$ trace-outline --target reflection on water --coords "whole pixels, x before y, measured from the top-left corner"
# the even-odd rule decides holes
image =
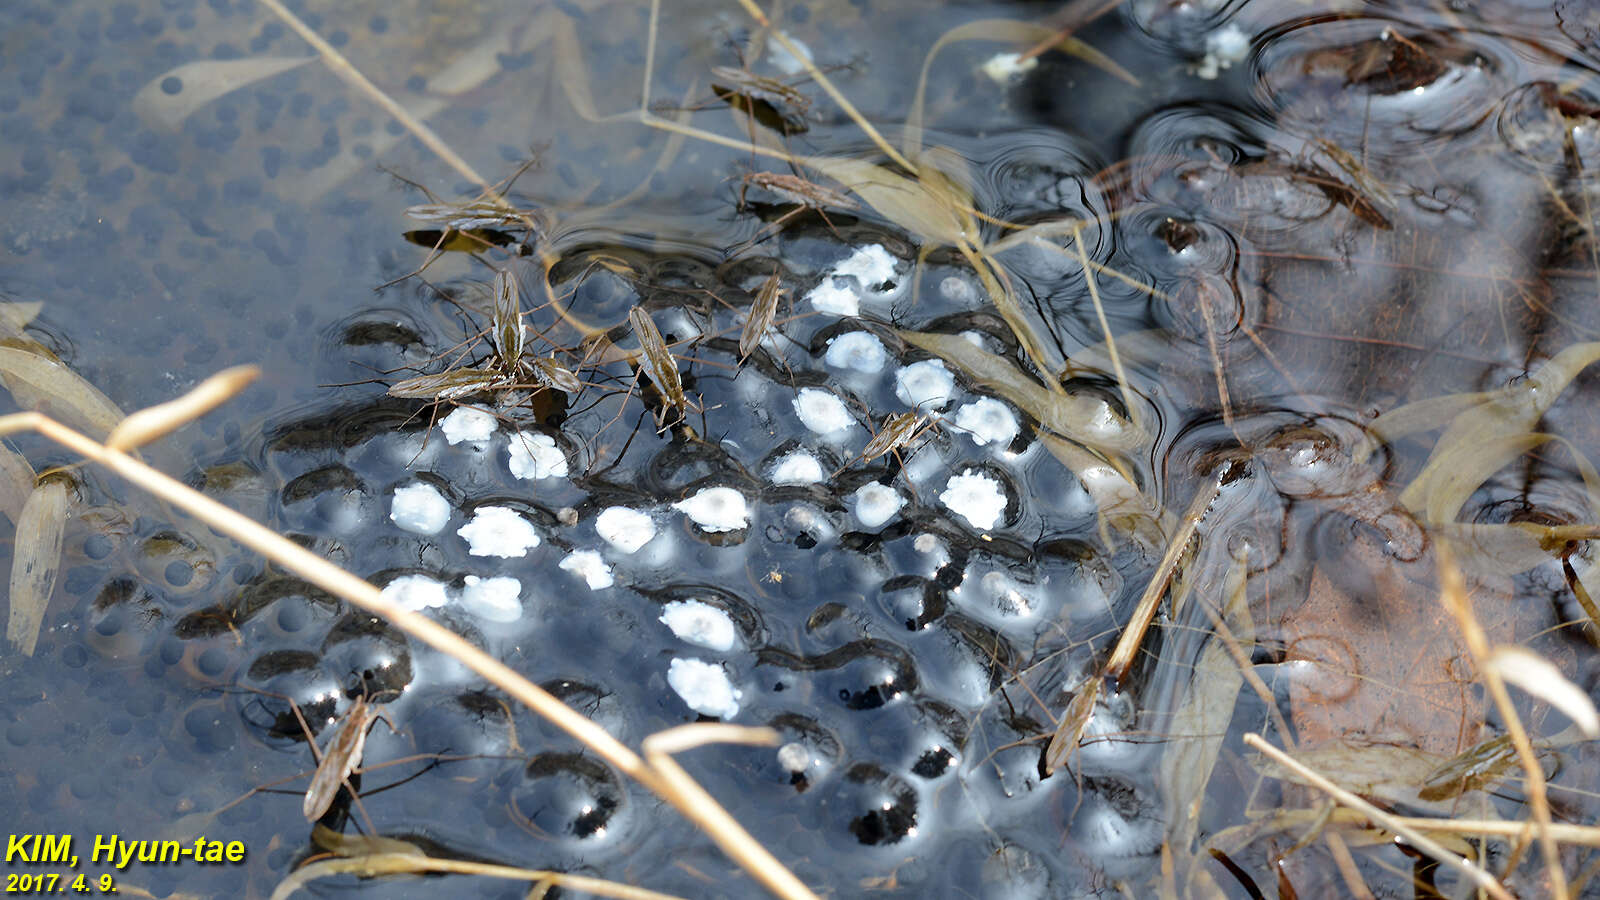
[[[624,4],[303,3],[295,9],[375,83],[429,124],[531,217],[470,224],[434,259],[444,225],[405,211],[477,192],[330,70],[266,8],[249,1],[13,4],[0,13],[0,295],[45,303],[31,334],[126,410],[168,398],[224,366],[260,362],[264,380],[160,449],[191,483],[381,585],[418,575],[452,598],[500,577],[518,580],[512,607],[449,603],[429,613],[629,741],[695,717],[670,663],[694,658],[725,674],[735,722],[777,727],[783,748],[699,750],[685,764],[810,885],[834,895],[1066,896],[1119,884],[1150,894],[1165,843],[1188,891],[1240,890],[1214,849],[1262,886],[1280,870],[1303,896],[1348,888],[1324,841],[1287,853],[1319,801],[1247,752],[1239,735],[1260,730],[1401,813],[1528,815],[1438,591],[1436,542],[1452,535],[1489,639],[1535,648],[1591,694],[1595,659],[1579,591],[1595,567],[1587,541],[1548,536],[1599,516],[1587,453],[1600,442],[1592,375],[1545,362],[1595,337],[1593,22],[1574,9],[1309,8],[1299,3],[1126,3],[1087,22],[1075,10],[856,3],[785,6],[770,13],[898,148],[926,51],[949,29],[984,18],[1045,16],[1138,77],[1138,88],[1090,54],[1049,53],[1010,76],[993,55],[1027,48],[987,39],[947,43],[927,79],[922,144],[947,149],[943,194],[882,168],[795,195],[805,171],[756,152],[883,160],[878,148],[735,5],[666,10],[654,54],[651,112],[719,135],[732,146],[642,126],[635,115],[649,42],[645,8]],[[14,831],[246,840],[245,869],[146,868],[120,876],[157,896],[267,890],[311,852],[294,782],[232,802],[312,764],[292,707],[323,735],[363,692],[396,697],[366,748],[369,764],[423,756],[361,776],[363,806],[380,830],[446,855],[585,872],[691,896],[749,896],[748,881],[641,790],[447,659],[90,470],[68,530],[61,580],[35,656],[4,658],[5,793],[15,798]],[[509,390],[489,437],[448,443],[429,403],[385,396],[385,386],[419,373],[496,366],[511,333],[491,334],[496,270],[519,284],[527,351],[584,379],[581,391]],[[1124,680],[1103,686],[1067,770],[1048,774],[1043,748],[1116,641],[1186,510],[1207,484],[1173,596]],[[1563,717],[1527,702],[1522,715],[1546,745],[1556,819],[1593,822],[1593,751],[1562,738]],[[473,556],[456,531],[487,507],[509,510],[539,541],[518,558]],[[1406,889],[1404,852],[1341,819],[1357,872],[1380,892]],[[660,368],[631,364],[636,307],[660,330],[689,408],[678,422]],[[400,529],[390,517],[396,490],[420,484],[449,503],[439,527]],[[869,460],[862,450],[889,416],[944,405],[944,420]],[[663,626],[665,605],[687,602],[731,625],[722,650]],[[984,219],[957,235],[920,201],[968,194]],[[674,503],[711,487],[733,524],[691,523]],[[641,547],[609,536],[600,514],[624,506],[652,526]],[[783,289],[766,338],[740,333],[774,271]],[[1001,314],[973,263],[981,239],[1017,309]],[[1036,431],[1041,419],[1105,438],[1103,457]],[[962,335],[939,364],[906,331]],[[1451,757],[1471,747],[1491,761],[1453,782]],[[38,470],[67,459],[29,439],[17,441]],[[1541,892],[1536,859],[1506,877],[1519,891]],[[1016,226],[1065,222],[1054,234],[1003,245]],[[428,885],[349,884],[384,897]],[[1015,324],[1042,338],[1024,352]]]

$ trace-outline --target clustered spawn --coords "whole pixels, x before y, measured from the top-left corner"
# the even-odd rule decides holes
[[[1002,454],[1019,435],[1019,417],[1007,403],[980,396],[946,413],[959,394],[954,375],[941,360],[927,358],[894,371],[893,394],[911,410],[952,426],[976,445]],[[506,574],[465,574],[453,587],[423,575],[401,575],[382,590],[386,600],[416,612],[453,606],[486,622],[514,622],[524,615],[522,581]],[[601,548],[565,547],[556,567],[596,592],[617,584],[615,566],[659,539],[661,512],[613,504],[599,509],[592,524]],[[903,290],[896,259],[879,244],[859,248],[828,270],[807,297],[814,309],[842,316],[857,316],[863,302],[876,303],[894,298]],[[527,514],[509,506],[478,506],[455,532],[471,556],[518,560],[544,543],[539,529]],[[666,682],[691,711],[727,720],[738,714],[742,696],[722,661],[683,657],[670,660]],[[714,600],[682,599],[663,603],[658,620],[679,640],[708,653],[725,654],[737,648],[741,637],[728,610]],[[948,478],[937,500],[950,512],[980,531],[998,526],[1009,503],[1004,486],[992,475],[970,468]],[[828,339],[821,361],[856,389],[870,390],[893,360],[883,340],[870,329],[845,330]],[[671,505],[704,534],[739,534],[752,526],[751,502],[739,488],[713,485],[695,489]],[[840,392],[818,386],[798,388],[790,404],[800,424],[818,439],[837,444],[852,436],[860,424]],[[504,435],[509,473],[521,480],[564,478],[570,473],[567,452],[552,435],[534,431],[511,431]],[[441,533],[454,515],[451,500],[432,485],[420,481],[395,488],[390,516],[398,527],[423,536]],[[888,478],[863,483],[844,499],[860,528],[879,530],[900,516],[909,500]],[[449,445],[464,444],[483,453],[498,436],[498,418],[489,411],[462,406],[440,420],[440,430]],[[770,461],[766,475],[774,485],[814,485],[832,477],[813,450],[797,446]],[[944,466],[935,453],[922,462],[910,453],[899,476],[911,484],[931,477]],[[810,532],[838,527],[816,514],[797,507],[784,516],[785,525]],[[948,556],[940,541],[923,534],[916,543],[919,553]],[[794,744],[789,763],[804,768],[808,751]],[[578,513],[569,509],[559,522],[576,526]]]

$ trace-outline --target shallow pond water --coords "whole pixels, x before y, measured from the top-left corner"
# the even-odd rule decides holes
[[[883,173],[839,168],[823,216],[745,174],[803,174],[750,148],[882,162],[881,150],[735,3],[664,9],[652,51],[647,4],[421,2],[289,5],[379,87],[415,113],[536,220],[477,229],[479,254],[429,254],[439,226],[406,211],[480,191],[343,80],[261,2],[8,3],[0,17],[0,300],[44,303],[26,332],[127,411],[168,399],[224,367],[257,362],[265,374],[241,396],[147,452],[153,463],[382,586],[413,576],[443,584],[448,601],[428,613],[633,744],[702,713],[779,730],[783,748],[705,748],[682,761],[758,838],[820,894],[1029,898],[1157,891],[1166,846],[1179,892],[1243,894],[1284,880],[1305,897],[1347,892],[1354,871],[1380,896],[1468,895],[1460,876],[1423,866],[1379,832],[1339,819],[1342,842],[1297,842],[1316,821],[1320,796],[1282,780],[1240,738],[1260,730],[1400,813],[1526,819],[1525,789],[1438,596],[1435,544],[1451,537],[1491,640],[1534,648],[1591,697],[1599,673],[1578,590],[1594,569],[1587,542],[1529,550],[1524,530],[1595,521],[1596,382],[1583,350],[1600,329],[1591,168],[1600,154],[1594,11],[1578,4],[1124,3],[1100,14],[1028,4],[797,3],[768,11],[896,148],[917,146],[984,218],[955,238]],[[263,896],[316,850],[299,807],[312,757],[285,698],[294,698],[323,740],[364,693],[386,702],[366,763],[411,759],[361,777],[362,811],[341,801],[327,823],[411,841],[435,855],[589,874],[690,897],[755,895],[753,883],[668,807],[458,665],[97,470],[76,468],[60,578],[33,656],[0,656],[0,804],[14,833],[159,839],[244,841],[243,865],[135,866],[113,873],[127,894]],[[583,388],[459,397],[501,416],[491,430],[454,443],[435,424],[452,406],[386,395],[395,381],[456,366],[490,367],[495,272],[520,284],[530,350],[575,371]],[[1193,547],[1144,647],[1106,686],[1070,760],[1048,750],[1056,722],[1098,677],[1172,539]],[[1556,821],[1594,822],[1597,760],[1557,711],[1518,695],[1545,760]],[[1081,224],[995,251],[993,269],[1017,305],[1008,322],[958,244],[1059,220]],[[638,307],[672,347],[688,410],[628,361]],[[333,880],[310,890],[387,897],[450,890],[520,897],[521,885],[455,876],[458,882]],[[1008,75],[1003,57],[1069,21],[1094,55],[1052,52]],[[494,556],[457,532],[499,514],[538,539]],[[892,414],[943,413],[899,453],[863,458]],[[766,337],[740,348],[746,315],[775,271],[785,291]],[[1548,891],[1542,858],[1528,851],[1505,877],[1526,896]],[[712,137],[644,126],[637,115],[647,59],[652,112]],[[37,470],[74,461],[53,444],[14,439]],[[1457,754],[1476,747],[1493,758],[1476,778],[1446,778]],[[732,87],[741,69],[794,84],[798,94]],[[1496,872],[1515,854],[1491,840],[1484,852]],[[1045,22],[1021,39],[993,19]],[[1569,878],[1592,859],[1564,848]],[[514,602],[489,585],[516,578]]]

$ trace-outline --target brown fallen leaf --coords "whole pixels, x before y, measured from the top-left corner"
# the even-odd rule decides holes
[[[59,478],[51,478],[38,485],[25,503],[16,525],[15,552],[10,582],[10,608],[7,626],[7,639],[25,655],[33,655],[44,615],[57,579],[63,543],[64,526],[67,514],[68,490],[66,482]]]

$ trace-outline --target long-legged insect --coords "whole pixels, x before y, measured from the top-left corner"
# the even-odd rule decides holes
[[[781,286],[781,269],[776,269],[757,292],[741,332],[739,340],[740,361],[741,365],[757,349],[774,322],[780,297],[784,290]]]
[[[331,806],[340,786],[345,787],[354,798],[357,792],[348,779],[360,763],[369,731],[383,715],[378,707],[369,703],[364,696],[357,699],[344,718],[339,732],[320,756],[318,765],[305,796],[301,811],[308,821],[316,821],[326,814]],[[315,743],[311,742],[314,754],[317,752]]]

